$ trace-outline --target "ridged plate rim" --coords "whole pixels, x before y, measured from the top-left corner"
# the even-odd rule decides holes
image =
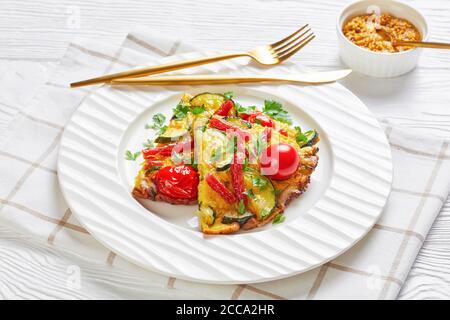
[[[302,225],[298,224],[298,219],[289,224],[261,232],[204,239],[199,233],[181,229],[158,219],[151,219],[151,224],[145,226],[149,213],[128,195],[121,185],[121,179],[117,171],[114,177],[107,176],[117,168],[117,159],[106,159],[104,165],[107,169],[99,167],[94,156],[84,154],[69,144],[74,137],[102,148],[101,152],[116,154],[113,141],[118,139],[116,148],[128,126],[144,109],[134,113],[128,110],[116,110],[116,114],[111,113],[112,124],[101,123],[97,110],[87,107],[98,99],[107,99],[111,89],[103,86],[91,94],[73,114],[63,133],[57,163],[58,177],[63,195],[81,224],[103,245],[131,262],[150,270],[181,279],[206,283],[227,284],[254,283],[279,279],[302,273],[326,263],[349,249],[367,234],[379,218],[391,190],[392,176],[392,162],[390,148],[385,135],[376,119],[362,102],[351,92],[339,84],[329,84],[321,86],[307,87],[290,85],[276,86],[264,85],[257,88],[275,96],[283,94],[283,99],[294,100],[304,95],[316,94],[318,101],[328,101],[329,105],[320,103],[321,111],[300,107],[321,125],[329,137],[334,157],[333,176],[329,186],[324,195],[307,213]],[[99,207],[107,197],[96,193],[88,183],[93,175],[100,175],[112,184],[106,193],[118,203],[108,212]],[[213,66],[199,67],[199,73],[214,73],[218,67],[238,73],[264,73],[270,71],[248,66],[243,69],[229,62],[223,62]],[[373,176],[372,180],[364,181],[364,187],[357,179],[344,176],[353,172],[348,167],[352,161],[358,163],[359,169]],[[354,139],[350,128],[338,138],[330,134],[340,127],[344,118],[348,125],[365,129],[357,133],[364,139]],[[181,88],[160,88],[153,102],[175,93],[189,92],[188,85]],[[102,128],[97,134],[104,135],[105,146],[98,143],[87,128],[98,120]],[[289,247],[288,252],[273,252],[274,248],[260,249],[262,240],[277,244],[279,249]],[[158,61],[186,59],[209,54],[197,52],[175,56]],[[129,221],[116,221],[117,217],[123,218],[119,211],[125,208],[131,211]],[[244,256],[241,248],[244,243],[260,251]],[[295,66],[278,68],[285,72],[305,71]],[[350,201],[367,211],[353,209],[345,202]],[[364,193],[364,199],[360,199],[351,193],[359,190]],[[333,105],[341,100],[346,102],[345,106]],[[144,228],[156,233],[143,235]],[[376,161],[360,162],[371,157]],[[350,153],[353,148],[362,155]],[[293,247],[291,243],[297,243],[300,247]],[[352,233],[347,236],[342,229]],[[95,167],[97,172],[88,172]],[[381,177],[373,174],[374,169]],[[85,169],[84,173],[75,167]],[[320,256],[316,260],[310,256]],[[373,143],[367,149],[367,143]],[[220,249],[220,255],[215,254]]]

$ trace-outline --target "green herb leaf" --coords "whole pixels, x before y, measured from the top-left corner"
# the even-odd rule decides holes
[[[272,222],[272,224],[278,224],[284,222],[285,218],[286,217],[282,214],[277,214]]]
[[[308,138],[305,132],[305,134],[304,134],[299,126],[295,126],[296,134],[296,142],[301,146],[307,142]]]
[[[221,160],[222,156],[223,156],[222,147],[218,147],[218,148],[213,149],[211,153],[211,161],[215,162]]]
[[[239,202],[238,207],[238,214],[240,215],[244,214],[246,210],[244,201],[243,200],[242,198]]]
[[[272,210],[268,208],[265,208],[261,210],[260,214],[262,218],[264,218],[270,214]]]
[[[228,100],[229,100],[233,98],[234,97],[234,93],[231,91],[227,91],[229,92],[225,92],[224,95],[227,101]]]
[[[172,153],[171,160],[176,164],[182,164],[180,163],[189,164],[192,162],[191,156],[189,153],[185,152],[181,153]]]
[[[159,113],[158,113],[154,115],[152,119],[153,119],[154,123],[155,126],[160,127],[163,125],[166,119],[166,118],[163,114]]]
[[[127,150],[125,154],[125,159],[131,161],[135,161],[137,159],[141,152],[140,151],[133,153],[129,150]]]
[[[247,166],[248,168],[248,158],[246,157],[244,158],[243,169],[245,171],[249,170],[248,169]]]
[[[246,113],[250,111],[251,110],[255,110],[256,108],[256,106],[249,106],[245,107],[236,102],[235,103],[235,107],[238,113]]]
[[[246,194],[249,198],[254,199],[255,197],[255,196],[252,189],[250,189],[244,192],[244,194]]]
[[[165,126],[162,126],[159,130],[157,134],[160,135],[164,133],[165,133],[166,129],[167,131],[168,126],[167,125],[163,125]]]
[[[147,141],[143,143],[143,146],[147,148],[154,148],[155,146],[154,141],[153,141],[149,139],[147,139]]]
[[[261,189],[264,189],[267,185],[267,180],[259,176],[256,176],[252,178],[252,182],[253,186],[255,186]]]
[[[194,107],[192,111],[193,114],[195,115],[203,113],[206,110],[205,107],[201,106],[201,107],[196,106],[198,107]]]
[[[282,122],[289,124],[292,124],[292,121],[287,111],[284,110],[281,103],[271,100],[265,100],[263,110],[264,113],[276,120]]]
[[[267,140],[265,139],[263,134],[259,135],[258,135],[255,143],[256,151],[256,155],[259,156],[263,150],[267,147]]]
[[[160,169],[160,167],[158,166],[153,166],[151,167],[146,170],[146,174],[148,174],[154,171],[156,171]]]
[[[176,108],[173,109],[174,115],[177,119],[181,119],[186,117],[186,116],[189,111],[189,107],[184,105],[181,101],[176,107]]]
[[[158,130],[159,129],[163,126],[166,119],[166,118],[163,114],[159,113],[157,113],[152,117],[153,121],[153,124],[149,125],[148,123],[145,127],[147,129],[154,129]]]

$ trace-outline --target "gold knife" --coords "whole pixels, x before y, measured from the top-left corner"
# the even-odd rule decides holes
[[[232,75],[185,75],[163,76],[148,76],[132,78],[121,78],[111,81],[111,84],[116,85],[198,85],[221,84],[249,83],[272,82],[290,82],[302,84],[316,84],[329,83],[343,78],[350,74],[353,71],[350,69],[339,70],[320,72],[314,72],[289,75]]]

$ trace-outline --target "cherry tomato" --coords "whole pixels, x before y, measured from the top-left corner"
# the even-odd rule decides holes
[[[199,179],[198,174],[190,165],[181,165],[161,167],[156,176],[156,187],[158,192],[173,199],[196,199],[197,197]]]
[[[261,169],[262,174],[266,175],[275,180],[283,180],[288,178],[292,176],[296,171],[300,163],[300,158],[295,148],[288,144],[281,143],[279,144],[274,144],[270,146],[262,153],[260,157]]]
[[[249,115],[248,121],[252,123],[257,123],[265,127],[269,127],[273,128],[274,127],[274,123],[272,119],[268,116],[260,113],[258,114],[256,113],[250,116]]]

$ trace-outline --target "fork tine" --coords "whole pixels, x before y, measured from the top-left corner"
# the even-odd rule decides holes
[[[274,47],[273,50],[275,53],[280,52],[282,52],[285,48],[289,47],[293,44],[298,43],[299,39],[301,39],[303,36],[311,31],[311,28],[308,28],[307,30],[286,43],[285,42],[282,46]]]
[[[286,41],[287,41],[298,34],[300,32],[310,25],[307,24],[305,25],[290,35],[282,39],[281,40],[274,43],[270,44],[271,47],[275,47],[278,46]]]
[[[296,53],[310,42],[315,38],[315,35],[313,34],[301,42],[287,50],[284,51],[283,54],[278,57],[278,58],[280,61],[284,61]]]

